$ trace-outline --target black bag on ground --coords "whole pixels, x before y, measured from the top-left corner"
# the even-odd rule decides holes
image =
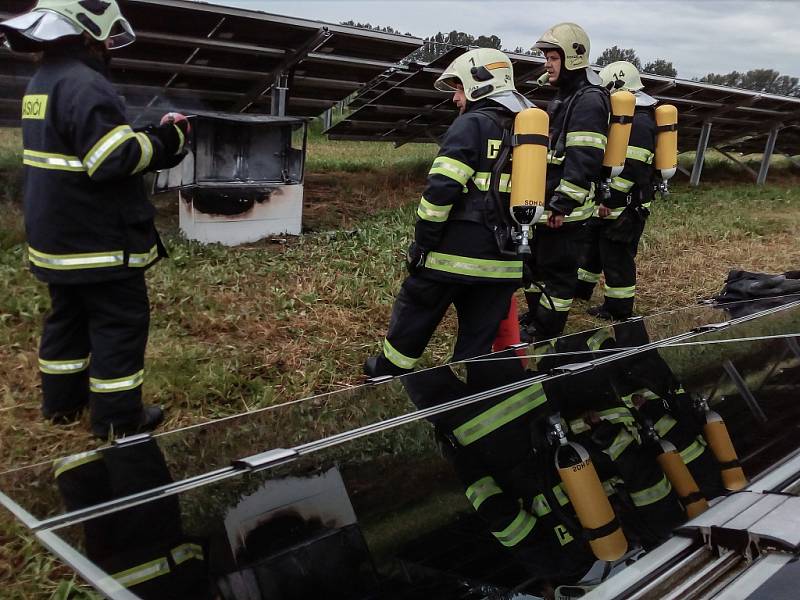
[[[716,301],[722,303],[779,296],[800,293],[800,271],[788,271],[782,274],[770,274],[749,272],[740,270],[730,270],[722,291],[717,295],[713,297]]]

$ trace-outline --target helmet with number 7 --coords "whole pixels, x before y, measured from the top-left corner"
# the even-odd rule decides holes
[[[468,51],[456,58],[444,71],[434,84],[435,88],[441,91],[455,91],[460,83],[468,101],[473,102],[487,98],[497,102],[515,113],[532,106],[515,88],[512,64],[508,56],[499,50],[491,48],[477,48]]]
[[[79,36],[85,33],[99,42],[103,42],[108,49],[117,49],[131,44],[136,38],[131,25],[122,15],[116,0],[39,0],[34,8],[29,12],[0,23],[0,33],[5,34],[8,44],[13,50],[25,52],[40,51],[44,44],[72,36]]]

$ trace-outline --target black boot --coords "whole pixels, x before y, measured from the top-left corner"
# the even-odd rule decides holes
[[[366,376],[370,378],[373,378],[385,376],[396,376],[405,374],[411,372],[408,370],[402,369],[394,365],[383,356],[379,355],[380,356],[371,356],[366,359],[363,366],[363,371]]]
[[[96,425],[92,427],[92,432],[95,437],[105,440],[112,438],[117,438],[149,432],[157,428],[164,421],[164,414],[162,408],[158,406],[144,406],[141,413],[138,421],[130,424],[110,425]]]

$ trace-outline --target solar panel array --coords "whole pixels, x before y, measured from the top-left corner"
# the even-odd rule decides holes
[[[183,0],[120,0],[121,7],[137,34],[137,43],[113,53],[112,78],[132,109],[159,107],[189,111],[193,110],[270,113],[272,84],[279,72],[288,73],[287,115],[300,116],[318,115],[400,61],[423,43],[417,38]],[[0,55],[0,124],[15,125],[19,123],[21,95],[36,66],[33,57],[1,50]],[[34,3],[30,0],[4,0],[0,6],[0,19],[26,12]]]
[[[711,146],[748,153],[763,151],[765,139],[773,127],[781,127],[775,151],[795,155],[800,147],[800,99],[647,74],[642,77],[647,92],[664,102],[676,105],[679,111],[680,129],[680,150],[695,150],[704,123],[711,122]],[[466,49],[454,48],[428,65],[411,64],[382,75],[365,87],[351,104],[357,110],[327,131],[332,139],[387,141],[399,144],[411,142],[431,142],[441,136],[457,113],[449,94],[434,90],[433,82],[453,59]],[[532,56],[509,54],[514,65],[517,88],[540,107],[546,107],[555,92],[550,86],[538,87],[535,80],[544,71],[543,59]]]

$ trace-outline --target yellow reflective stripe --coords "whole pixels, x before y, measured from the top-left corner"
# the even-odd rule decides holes
[[[135,134],[136,139],[139,144],[141,153],[140,160],[134,169],[131,174],[135,174],[140,172],[149,166],[153,156],[153,148],[152,143],[148,135],[141,132]]]
[[[547,164],[559,165],[563,163],[565,156],[558,156],[554,155],[551,149],[547,154]]]
[[[168,561],[166,557],[162,557],[157,559],[112,575],[113,578],[121,585],[127,588],[135,586],[160,576],[171,573]]]
[[[680,454],[685,464],[689,464],[701,455],[705,450],[706,443],[702,436],[698,436],[693,443],[681,451]]]
[[[525,510],[521,509],[513,521],[502,531],[492,532],[501,544],[507,547],[513,547],[519,543],[532,531],[536,524],[536,518]]]
[[[593,147],[601,150],[605,150],[607,142],[607,137],[601,133],[583,131],[567,132],[566,139],[566,147]]]
[[[472,178],[472,180],[478,190],[485,192],[489,190],[491,185],[491,172],[476,172]],[[502,192],[507,193],[511,191],[511,178],[510,174],[502,173],[500,179],[499,191]]]
[[[60,170],[74,172],[83,172],[86,170],[83,164],[78,157],[74,156],[52,153],[48,153],[24,149],[23,152],[23,164],[32,167],[54,170]]]
[[[634,422],[635,420],[630,410],[624,407],[618,407],[616,408],[603,410],[598,412],[597,415],[603,420],[613,423],[625,424]]]
[[[606,341],[615,339],[615,334],[613,328],[607,327],[599,330],[587,340],[587,347],[593,350],[599,350],[600,348]]]
[[[91,177],[110,154],[128,140],[137,137],[129,125],[122,125],[113,129],[99,140],[84,158],[83,163]]]
[[[66,472],[77,467],[102,459],[102,453],[96,450],[83,452],[59,459],[53,462],[54,474],[54,478],[57,478]]]
[[[487,476],[474,483],[467,488],[465,495],[476,511],[477,511],[484,501],[491,497],[503,493],[492,476]]]
[[[568,215],[564,218],[564,222],[573,222],[587,219],[593,215],[595,211],[595,203],[588,200],[581,206],[575,209]],[[545,224],[553,213],[548,208],[539,219],[538,224]]]
[[[593,216],[600,218],[609,220],[613,219],[617,219],[625,209],[627,207],[619,207],[610,209],[610,213],[604,217],[600,217],[599,212],[599,206],[596,206],[593,213]]]
[[[89,357],[67,360],[61,360],[55,361],[38,358],[40,372],[55,375],[67,375],[81,372],[87,369],[89,365]]]
[[[179,144],[178,149],[175,154],[182,152],[185,144],[185,136],[181,128],[174,124],[173,125],[177,132],[179,139]]]
[[[128,265],[131,267],[145,267],[151,264],[158,258],[158,248],[155,244],[147,253],[130,253],[128,260]]]
[[[630,496],[635,506],[640,507],[646,506],[662,500],[672,491],[672,486],[664,474],[658,483],[648,488],[638,491],[630,492]]]
[[[90,391],[97,393],[110,393],[130,390],[142,385],[144,378],[144,370],[140,370],[135,374],[120,378],[114,379],[103,379],[90,377]]]
[[[618,287],[612,287],[605,283],[604,291],[604,295],[608,298],[622,299],[633,298],[635,295],[635,290],[636,286]]]
[[[578,280],[589,283],[595,283],[599,282],[602,273],[594,273],[579,267],[578,272]]]
[[[654,428],[657,433],[660,437],[664,437],[677,423],[677,422],[672,416],[668,415],[664,415],[655,423]]]
[[[478,415],[453,430],[453,434],[461,445],[466,446],[480,439],[502,427],[512,421],[544,404],[548,400],[541,385],[537,383],[526,388]]]
[[[570,310],[573,302],[572,298],[567,299],[554,297],[543,293],[540,298],[539,303],[542,307],[559,312],[566,312]]]
[[[417,362],[420,360],[421,356],[415,358],[409,357],[396,350],[390,343],[388,339],[384,339],[383,349],[385,358],[390,361],[394,365],[403,369],[413,369]]]
[[[591,431],[590,425],[582,418],[577,418],[569,421],[569,425],[570,429],[574,434],[578,435],[585,432]]]
[[[552,512],[552,509],[544,494],[539,494],[532,500],[532,512],[538,517],[542,517]],[[569,499],[563,489],[563,484],[559,484],[551,488],[556,499],[561,506],[564,506],[569,503]]]
[[[647,201],[649,202],[642,203],[641,206],[645,208],[650,209],[651,207],[651,201]]]
[[[647,164],[652,164],[654,157],[654,153],[651,151],[644,148],[632,146],[629,145],[627,148],[626,157],[635,160],[643,162]]]
[[[436,252],[429,252],[425,262],[425,267],[434,270],[460,275],[498,279],[520,279],[522,275],[522,260],[493,260],[465,257]]]
[[[428,201],[422,196],[417,210],[417,214],[421,219],[433,222],[442,222],[446,221],[453,206],[452,204],[446,205],[437,205]]]
[[[186,543],[172,549],[171,552],[172,557],[175,564],[177,566],[191,559],[204,560],[204,554],[201,545],[190,543]]]
[[[582,204],[589,196],[590,191],[574,184],[564,179],[561,179],[558,186],[556,187],[555,192],[561,193],[574,200]]]
[[[434,161],[428,175],[440,174],[445,176],[458,182],[462,185],[465,185],[475,171],[463,162],[444,156],[438,156]]]
[[[29,246],[28,249],[28,255],[30,262],[39,267],[56,270],[68,270],[88,268],[110,267],[123,265],[124,259],[124,254],[122,250],[103,252],[79,254],[65,254],[61,255],[49,254],[39,251]]]
[[[632,188],[634,186],[634,182],[619,176],[617,176],[612,178],[610,185],[612,189],[625,193],[629,192]]]
[[[630,433],[625,429],[621,429],[609,447],[603,450],[612,460],[616,461],[624,451],[634,440]]]

